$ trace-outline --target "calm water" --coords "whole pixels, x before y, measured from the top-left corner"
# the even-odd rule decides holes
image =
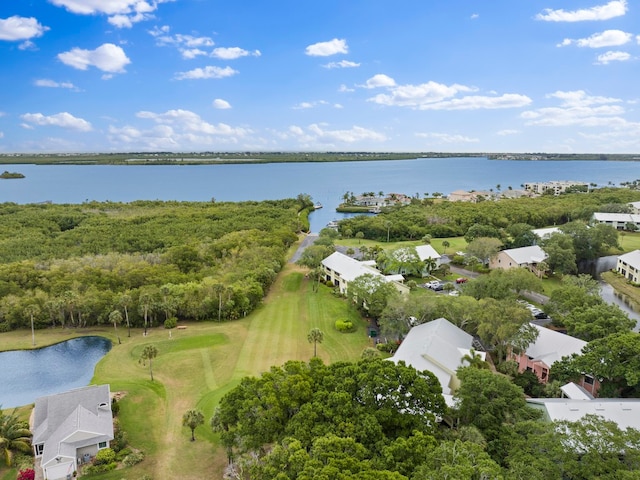
[[[77,338],[41,349],[4,352],[0,352],[0,405],[4,408],[10,408],[29,404],[34,402],[37,397],[53,394],[88,385],[91,380],[96,364],[111,348],[111,341],[102,337],[90,336]]]
[[[167,200],[192,201],[209,201],[212,197],[220,201],[260,200],[293,197],[300,193],[306,193],[325,206],[311,216],[312,231],[317,232],[331,220],[343,217],[334,211],[345,192],[351,191],[357,194],[367,191],[404,193],[410,195],[438,192],[446,195],[455,190],[487,190],[499,184],[504,191],[510,186],[517,190],[525,181],[574,180],[606,185],[610,182],[615,184],[640,178],[640,162],[575,161],[496,161],[481,157],[459,157],[461,158],[325,163],[299,163],[281,164],[107,166],[87,165],[2,165],[3,170],[22,172],[26,179],[0,181],[0,202],[30,203],[48,201],[56,203],[80,203],[92,200],[102,201]]]

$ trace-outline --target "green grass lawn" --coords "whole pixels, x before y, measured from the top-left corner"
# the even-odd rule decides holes
[[[207,322],[188,324],[185,330],[174,329],[170,339],[168,330],[161,328],[152,329],[146,338],[138,328],[127,338],[126,329],[119,330],[122,343],[118,344],[112,328],[95,328],[88,330],[48,330],[35,332],[38,346],[56,343],[82,334],[101,335],[114,341],[113,349],[97,364],[92,384],[110,383],[112,392],[125,392],[121,402],[120,419],[131,445],[144,451],[147,456],[143,462],[133,468],[85,477],[104,480],[137,479],[146,473],[157,479],[170,478],[190,479],[221,478],[226,457],[209,425],[209,421],[220,398],[248,375],[257,375],[289,360],[309,360],[313,354],[313,346],[307,340],[308,331],[316,327],[324,331],[324,342],[318,345],[318,355],[327,363],[343,360],[356,360],[370,343],[366,326],[355,308],[323,285],[315,293],[304,271],[293,265],[287,265],[276,281],[262,306],[242,320],[221,323]],[[31,347],[30,330],[0,334],[0,350]],[[190,431],[181,424],[183,414],[193,407],[203,411],[206,424],[196,429],[196,442],[190,442]],[[154,382],[150,381],[149,369],[137,361],[145,344],[155,344],[159,353],[153,364]],[[333,327],[336,319],[349,319],[358,327],[354,333],[340,333]]]
[[[390,242],[382,242],[364,239],[360,240],[355,238],[342,238],[334,242],[338,245],[356,248],[362,246],[373,247],[371,246],[378,245],[384,249],[393,249],[401,247],[422,245],[425,243],[421,240]],[[463,251],[466,247],[467,243],[463,237],[451,237],[447,238],[432,238],[430,245],[439,253],[453,255],[457,251]],[[445,248],[442,244],[443,240],[449,242],[449,246]]]

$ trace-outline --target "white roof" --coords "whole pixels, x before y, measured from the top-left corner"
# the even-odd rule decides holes
[[[619,223],[624,222],[630,222],[635,223],[640,222],[640,215],[636,214],[618,213],[595,212],[593,215],[594,219],[600,222],[606,221]]]
[[[619,256],[618,259],[632,266],[637,269],[640,269],[640,250],[635,250]]]
[[[636,209],[640,209],[640,201],[636,202],[630,202],[629,205]]]
[[[588,401],[582,400],[560,399],[527,399],[527,402],[544,407],[549,420],[554,421],[577,421],[589,414],[602,416],[607,420],[613,421],[622,429],[626,429],[630,427],[636,429],[640,429],[640,399],[596,399]]]
[[[472,347],[473,337],[443,318],[441,318],[413,327],[409,332],[394,355],[390,360],[396,362],[402,361],[420,371],[428,370],[434,373],[439,380],[444,394],[451,394],[450,382],[456,371],[462,365],[464,356],[469,354]],[[482,357],[484,361],[485,352],[477,352]]]
[[[547,256],[543,249],[537,245],[530,246],[504,250],[502,251],[515,261],[518,265],[543,262]]]
[[[581,386],[571,382],[560,387],[565,397],[572,400],[581,400],[585,401],[594,399],[593,395]]]
[[[549,238],[552,234],[556,233],[560,233],[560,231],[559,227],[546,227],[548,228],[533,229],[532,232],[540,238],[542,239]]]
[[[416,246],[415,248],[418,255],[420,261],[424,261],[425,259],[430,258],[437,260],[441,258],[441,255],[430,245],[426,244],[424,245]]]
[[[320,262],[326,267],[340,274],[340,277],[346,281],[349,282],[365,274],[370,274],[383,277],[383,275],[365,262],[361,262],[339,252],[335,252]]]
[[[526,350],[526,355],[532,358],[543,362],[550,367],[563,357],[571,355],[575,353],[580,353],[587,342],[571,336],[531,323],[529,324],[537,329],[539,333],[536,341],[529,345]]]

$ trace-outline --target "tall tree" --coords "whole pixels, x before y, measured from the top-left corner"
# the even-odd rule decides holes
[[[191,442],[195,441],[195,436],[194,432],[197,427],[204,424],[204,416],[202,412],[194,409],[189,409],[183,416],[182,425],[190,428],[191,432]]]
[[[30,320],[31,329],[32,337],[32,346],[35,346],[35,338],[34,321],[34,317],[40,314],[40,308],[35,304],[30,304],[25,306],[24,313],[29,316]]]
[[[491,257],[498,253],[498,252],[502,246],[502,241],[496,238],[486,237],[477,237],[468,244],[466,249],[469,254],[476,257],[481,260],[483,264],[488,264]]]
[[[125,315],[125,319],[127,327],[128,333],[128,337],[132,336],[131,335],[131,327],[129,317],[129,311],[128,311],[130,304],[131,306],[132,298],[130,293],[127,289],[127,291],[121,293],[118,297],[118,304],[123,308]]]
[[[118,334],[117,328],[117,324],[122,322],[122,315],[120,311],[118,310],[113,310],[109,315],[109,321],[113,324],[115,333],[118,340],[118,343],[121,344],[121,340]]]
[[[318,343],[322,343],[324,339],[324,333],[318,328],[314,328],[308,333],[307,338],[309,342],[309,343],[313,343],[314,347],[314,357],[317,357],[317,345]]]
[[[149,364],[149,370],[152,383],[153,381],[153,367],[152,369],[153,360],[157,357],[158,353],[158,349],[153,345],[146,345],[143,350],[140,357],[139,362],[144,365],[148,360]]]

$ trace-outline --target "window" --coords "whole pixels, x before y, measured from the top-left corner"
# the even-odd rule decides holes
[[[593,385],[594,383],[594,378],[590,376],[586,375],[584,377],[584,383],[589,385]]]
[[[36,455],[38,455],[38,456],[43,454],[44,444],[36,444],[35,447]]]
[[[98,444],[98,448],[101,449],[107,448],[107,442],[105,441],[106,442],[101,442]]]

